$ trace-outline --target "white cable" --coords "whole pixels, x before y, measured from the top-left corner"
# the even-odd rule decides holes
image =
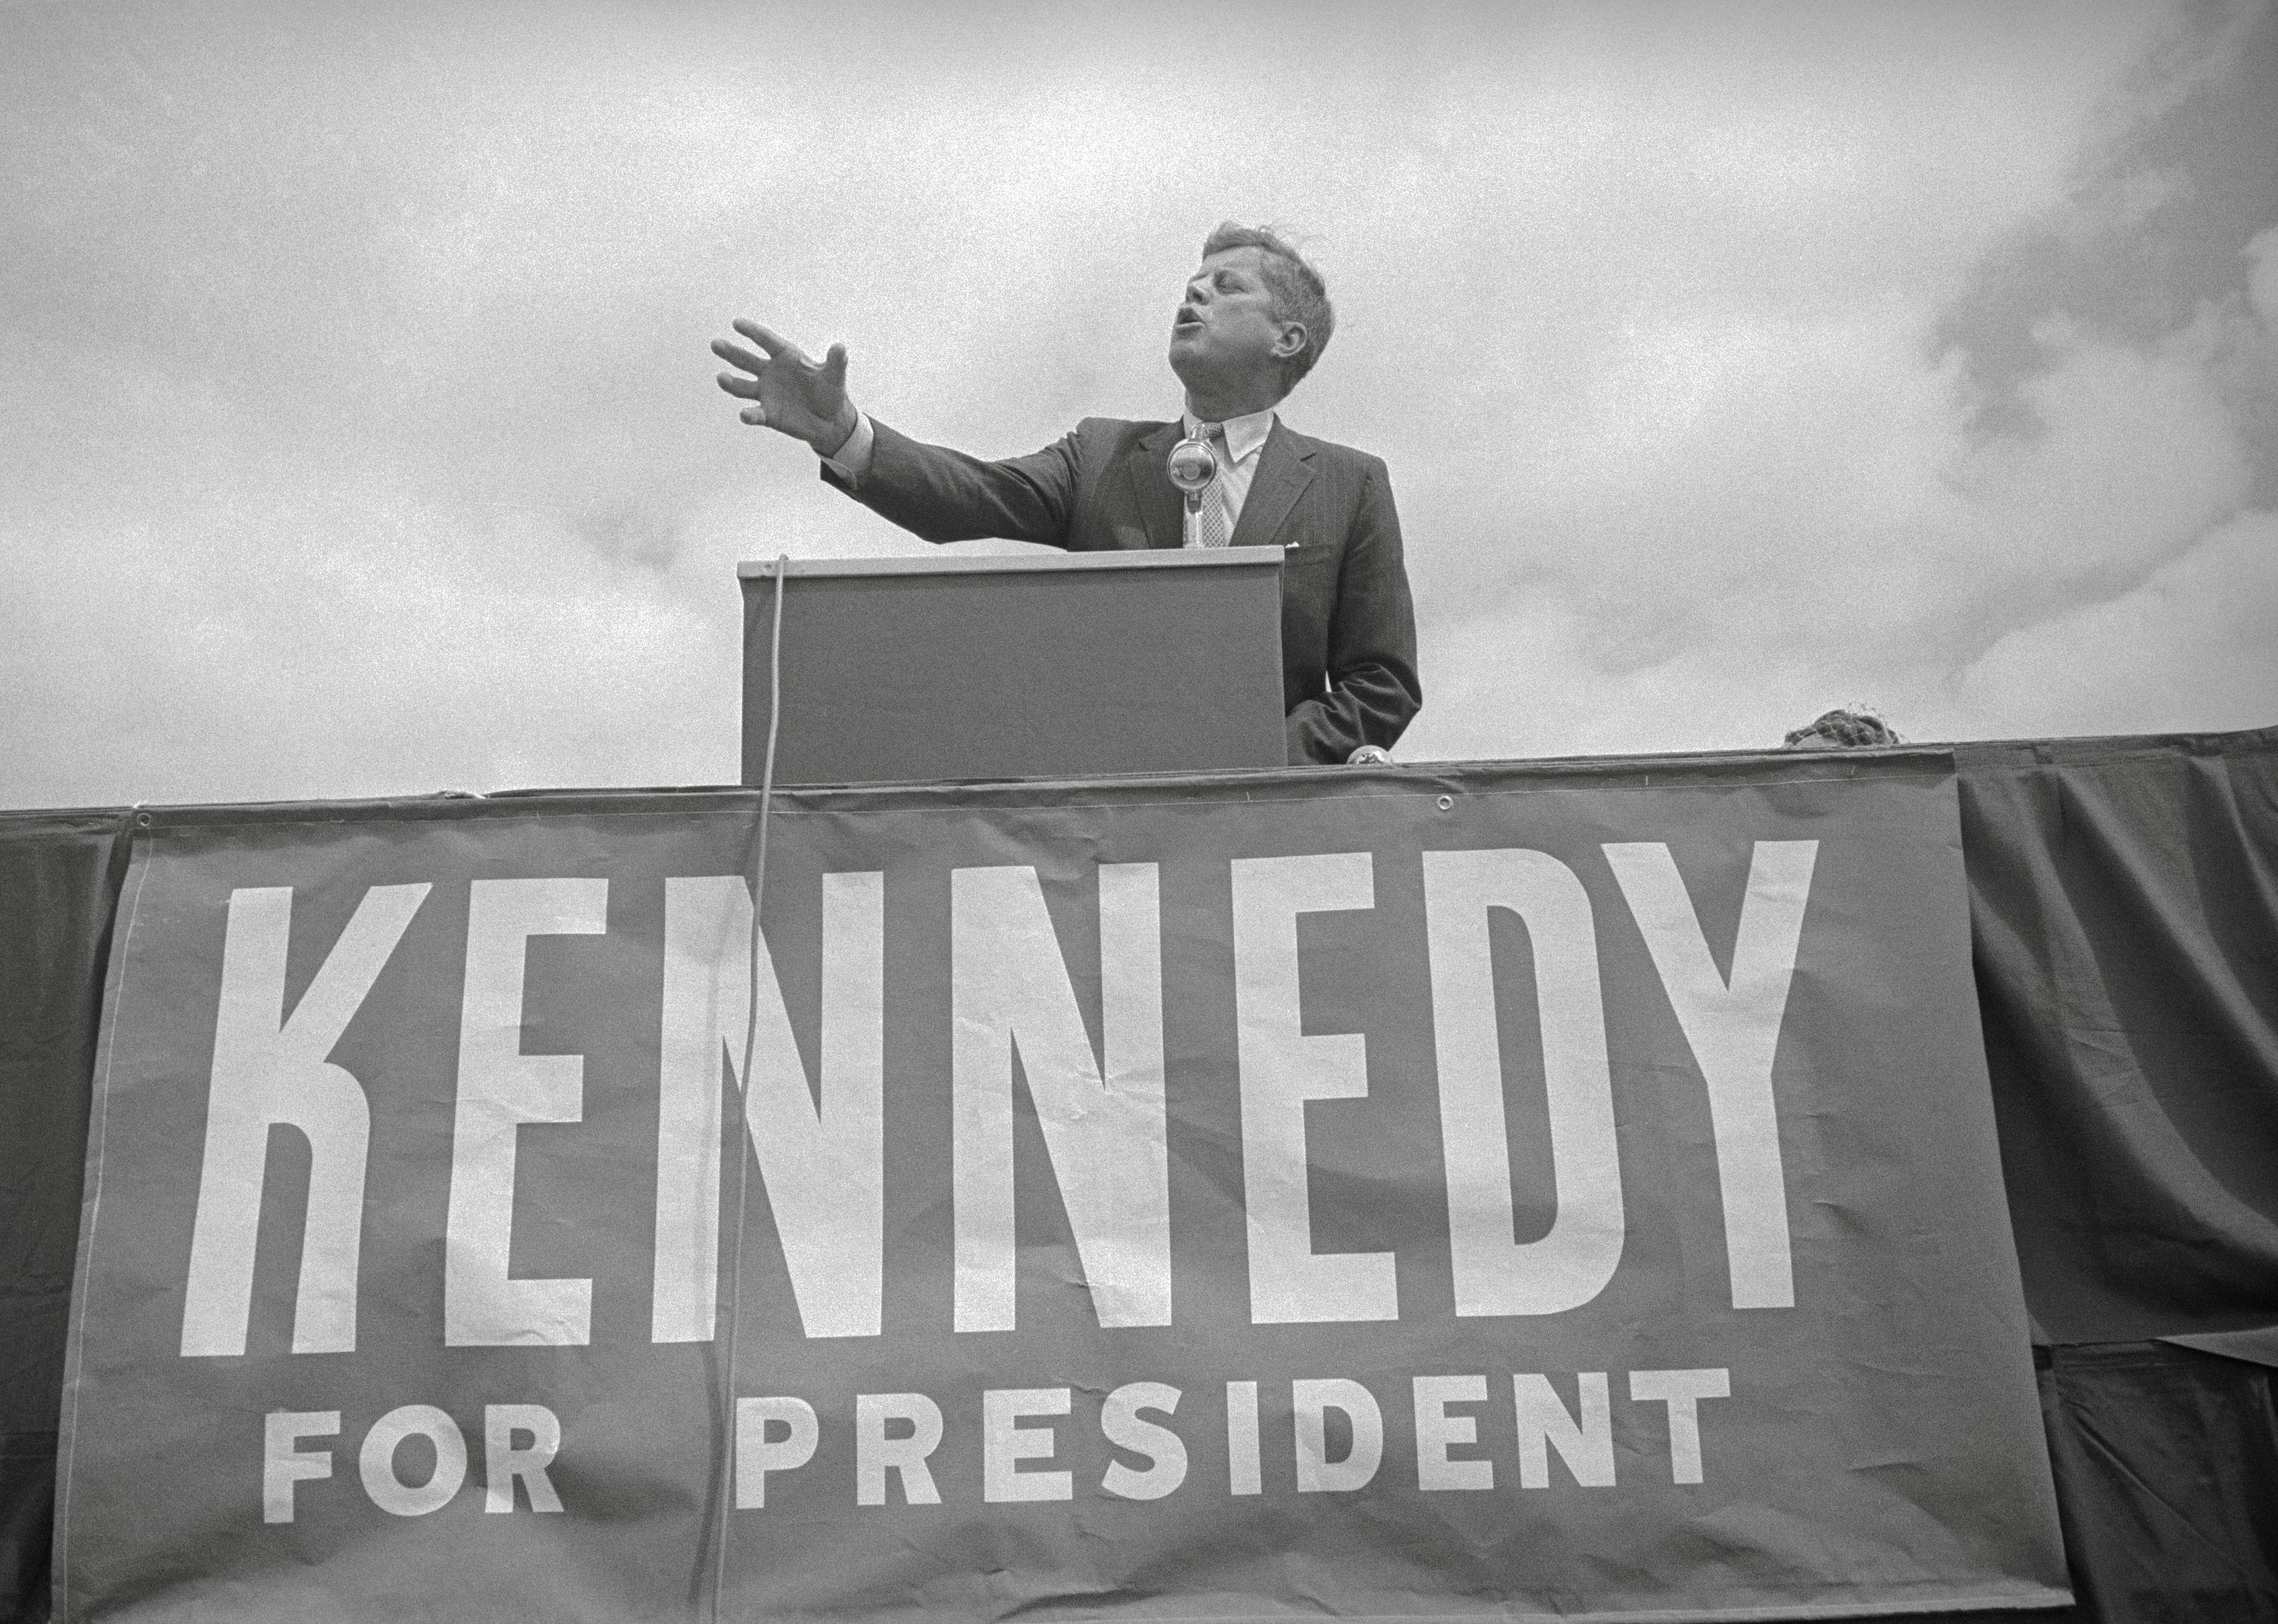
[[[779,553],[770,576],[774,583],[769,652],[769,708],[756,839],[750,933],[747,947],[747,1021],[740,1071],[739,1102],[751,1089],[759,1003],[761,924],[776,758],[780,723],[781,637],[787,554]],[[740,1329],[741,1260],[747,1211],[749,1147],[747,1134],[739,1122],[733,1137],[737,1147],[736,1214],[730,1262],[730,1323],[722,1376],[720,1475],[715,1568],[710,1610],[712,1624],[719,1624],[731,1519],[737,1418],[735,1383]]]

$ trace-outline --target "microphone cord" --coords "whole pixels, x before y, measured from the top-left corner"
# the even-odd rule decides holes
[[[746,1125],[761,989],[761,927],[776,759],[781,714],[781,635],[788,554],[779,553],[769,576],[773,583],[769,660],[769,705],[758,820],[747,954],[746,1024],[737,1098],[744,1117],[732,1136],[736,1146],[736,1216],[730,1249],[729,1328],[722,1369],[722,1436],[717,1526],[710,1611],[712,1624],[719,1624],[732,1517],[738,1427],[736,1379],[741,1316],[741,1267],[748,1200],[748,1165],[753,1155]]]

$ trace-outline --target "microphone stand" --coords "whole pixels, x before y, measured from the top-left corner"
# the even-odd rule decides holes
[[[1172,448],[1166,462],[1166,476],[1184,494],[1183,545],[1194,546],[1202,498],[1219,474],[1219,460],[1206,441],[1183,438]]]

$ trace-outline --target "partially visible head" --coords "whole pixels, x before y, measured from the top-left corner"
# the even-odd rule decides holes
[[[1805,726],[1785,734],[1783,749],[1813,751],[1894,745],[1904,742],[1881,718],[1864,709],[1839,708],[1829,711]]]
[[[1334,317],[1322,277],[1271,228],[1243,226],[1226,221],[1209,234],[1202,248],[1202,264],[1189,281],[1173,327],[1170,363],[1190,390],[1224,388],[1230,376],[1250,372],[1272,379],[1283,396],[1309,372],[1334,332]]]

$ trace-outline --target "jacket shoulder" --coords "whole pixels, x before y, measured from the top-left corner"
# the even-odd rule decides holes
[[[1387,466],[1380,457],[1351,446],[1307,435],[1291,429],[1285,423],[1280,427],[1288,435],[1293,449],[1297,454],[1350,469],[1357,473],[1383,475]]]
[[[1126,420],[1104,417],[1088,417],[1082,420],[1073,432],[1074,438],[1085,442],[1120,445],[1132,444],[1171,425],[1163,421]]]

